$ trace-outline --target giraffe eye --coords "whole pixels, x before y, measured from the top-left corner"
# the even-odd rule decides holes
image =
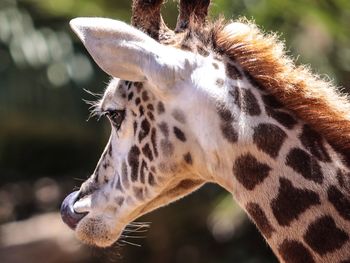
[[[125,117],[125,110],[107,110],[106,113],[107,116],[115,127],[118,129],[119,129]]]

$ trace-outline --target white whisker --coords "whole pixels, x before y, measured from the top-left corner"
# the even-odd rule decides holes
[[[135,236],[125,235],[121,235],[122,238],[130,238],[139,239],[146,238],[146,236]]]
[[[131,242],[124,240],[122,240],[118,241],[120,242],[131,245],[138,247],[141,247],[141,245]]]
[[[148,229],[142,230],[137,230],[139,229],[134,230],[125,228],[123,232],[128,233],[144,233],[148,231]]]
[[[103,93],[96,93],[91,91],[84,88],[83,90],[87,93],[95,97],[100,98],[103,96]]]

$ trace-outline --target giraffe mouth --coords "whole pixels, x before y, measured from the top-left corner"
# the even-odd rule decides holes
[[[70,228],[74,230],[79,222],[89,213],[86,212],[82,213],[78,212],[74,209],[74,205],[78,198],[79,193],[80,192],[76,191],[70,194],[66,197],[62,203],[60,210],[61,215],[63,222],[69,226]]]

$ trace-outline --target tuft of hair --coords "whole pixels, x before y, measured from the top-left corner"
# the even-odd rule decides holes
[[[88,121],[93,117],[97,117],[97,119],[98,121],[103,114],[101,111],[101,103],[103,95],[103,93],[95,93],[86,89],[84,89],[85,92],[94,97],[94,100],[89,100],[83,99],[83,100],[86,104],[90,106],[89,109],[90,114],[89,115],[87,121]]]
[[[312,73],[308,67],[302,65],[297,66],[292,58],[286,54],[284,43],[279,40],[275,34],[262,32],[254,23],[244,18],[235,21],[225,22],[222,18],[217,21],[204,27],[197,26],[195,22],[189,27],[189,31],[183,35],[182,40],[185,44],[191,38],[197,38],[206,46],[210,45],[215,52],[227,57],[238,63],[249,78],[261,88],[267,91],[286,107],[324,136],[329,143],[346,158],[350,165],[350,105],[349,98],[344,94],[340,94],[339,90],[330,81]]]

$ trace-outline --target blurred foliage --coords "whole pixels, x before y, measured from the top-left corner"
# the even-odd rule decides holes
[[[109,77],[99,70],[87,54],[84,48],[71,32],[68,26],[69,19],[78,16],[103,16],[129,21],[131,13],[131,0],[59,0],[0,0],[0,178],[0,223],[26,219],[36,214],[56,211],[64,195],[86,178],[93,169],[107,140],[109,128],[106,122],[85,121],[88,117],[88,107],[82,99],[94,100],[84,89],[101,94]],[[144,216],[144,220],[153,222],[147,238],[141,241],[142,248],[126,247],[120,252],[122,259],[110,250],[93,252],[92,262],[105,262],[114,258],[116,262],[237,262],[277,262],[255,228],[229,196],[217,187],[207,185],[204,189],[173,205]],[[281,38],[286,40],[286,47],[299,63],[310,64],[315,71],[332,79],[345,90],[350,91],[350,0],[291,0],[287,1],[269,0],[214,0],[211,7],[211,17],[216,17],[223,14],[228,20],[244,16],[253,20],[266,31],[277,31]],[[163,8],[163,15],[168,24],[173,27],[177,18],[176,1],[168,0]]]

